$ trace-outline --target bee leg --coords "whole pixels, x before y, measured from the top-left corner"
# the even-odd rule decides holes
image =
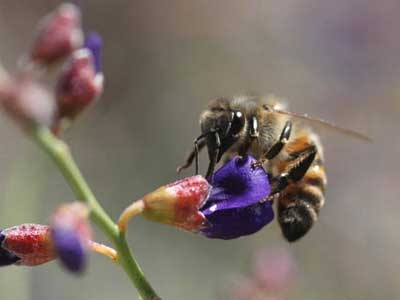
[[[250,124],[250,128],[249,133],[251,138],[257,138],[259,136],[258,123],[257,118],[254,116],[252,116]]]
[[[280,150],[281,151],[288,141],[290,137],[292,127],[292,123],[289,119],[285,124],[285,125],[281,133],[279,140],[269,149],[265,155],[266,160],[270,160],[272,159],[279,154]]]
[[[217,163],[221,146],[221,143],[220,138],[218,132],[214,131],[216,132],[213,132],[215,139],[215,148],[214,152],[210,156],[210,160],[206,176],[207,180],[209,177],[212,184],[213,181],[212,178],[215,167]]]
[[[297,160],[292,168],[290,168],[288,172],[282,174],[276,178],[272,186],[271,192],[268,199],[274,199],[275,195],[283,190],[292,182],[296,182],[302,179],[309,168],[313,162],[315,158],[317,151],[316,147],[312,146],[304,150],[304,152],[300,154]]]
[[[259,159],[256,163],[253,163],[253,167],[257,167],[259,166],[263,167],[264,165],[267,161],[272,159],[277,156],[286,144],[288,141],[290,137],[292,127],[292,123],[289,119],[285,124],[285,125],[281,133],[279,140],[274,144],[272,146],[266,153],[263,158]]]
[[[194,143],[194,147],[193,149],[189,154],[185,161],[184,165],[178,167],[176,171],[179,173],[180,172],[184,169],[188,168],[193,162],[194,158],[195,160],[195,173],[198,174],[198,154],[206,144],[206,140],[203,138],[207,135],[203,134],[199,136],[199,137],[195,139]]]

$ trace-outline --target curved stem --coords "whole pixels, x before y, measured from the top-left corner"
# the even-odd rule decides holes
[[[141,199],[134,202],[124,210],[119,219],[118,224],[118,225],[120,232],[125,233],[127,228],[128,222],[135,216],[143,212],[143,211],[145,207],[144,201]]]
[[[91,210],[91,217],[98,226],[108,237],[115,245],[118,255],[118,261],[137,289],[144,300],[152,300],[159,299],[155,292],[145,277],[135,258],[129,248],[126,241],[125,235],[119,231],[118,227],[107,214],[98,202],[75,162],[66,143],[54,136],[48,128],[38,127],[33,129],[32,134],[33,138],[39,145],[53,160],[61,172],[79,200],[88,204]]]
[[[91,242],[90,240],[88,245],[90,250],[99,254],[105,255],[105,256],[109,257],[112,261],[117,262],[118,255],[116,250],[103,244],[92,241]]]

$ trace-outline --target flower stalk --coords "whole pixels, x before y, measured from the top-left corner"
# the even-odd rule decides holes
[[[37,126],[32,131],[32,137],[43,150],[51,157],[73,191],[77,199],[86,203],[90,207],[91,217],[96,224],[114,244],[117,252],[118,261],[121,266],[134,284],[143,300],[154,300],[159,298],[149,283],[128,246],[124,233],[119,230],[117,225],[112,220],[104,210],[97,200],[75,162],[66,143],[54,136],[48,128]]]
[[[118,258],[118,255],[116,250],[103,244],[92,241],[89,241],[89,245],[88,246],[90,250],[99,254],[101,254],[110,258],[112,261],[117,262]]]
[[[118,225],[120,232],[126,232],[128,223],[131,219],[137,215],[142,213],[145,207],[145,204],[142,199],[141,199],[134,202],[124,210],[119,219],[118,224]]]

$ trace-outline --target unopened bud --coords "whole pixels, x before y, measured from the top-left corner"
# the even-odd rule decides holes
[[[144,207],[142,214],[147,218],[154,221],[167,224],[191,231],[198,231],[208,224],[203,214],[199,210],[199,209],[207,199],[209,193],[211,188],[206,179],[199,175],[190,177],[181,180],[161,187],[143,197]]]
[[[73,119],[97,98],[102,93],[103,87],[103,77],[102,73],[97,73],[94,63],[93,56],[90,50],[85,48],[75,51],[71,59],[67,64],[60,77],[57,86],[56,94],[59,110],[59,118]]]
[[[69,3],[63,4],[54,12],[44,17],[38,26],[37,33],[32,46],[30,55],[33,60],[41,63],[50,64],[68,56],[70,53],[82,46],[83,40],[83,35],[81,27],[81,16],[79,8],[75,5]]]
[[[0,106],[13,118],[24,127],[29,127],[33,125],[40,125],[48,127],[53,124],[56,113],[56,106],[52,96],[48,90],[38,83],[29,78],[24,78],[12,79],[10,78],[0,82]]]
[[[18,265],[33,266],[39,265],[50,261],[56,259],[56,254],[54,250],[50,235],[50,230],[49,226],[36,224],[24,224],[13,227],[1,231],[0,236],[0,265],[8,265],[14,263]]]

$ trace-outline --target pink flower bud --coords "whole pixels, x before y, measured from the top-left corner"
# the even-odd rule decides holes
[[[199,175],[197,175],[163,186],[143,197],[144,206],[143,215],[147,218],[151,220],[167,224],[191,231],[197,231],[208,224],[203,214],[199,210],[207,198],[211,188],[206,179]]]
[[[59,79],[56,92],[59,109],[59,115],[60,119],[64,118],[73,119],[102,93],[103,87],[103,76],[101,72],[96,73],[96,69],[94,63],[93,56],[90,50],[86,48],[84,48],[74,52],[70,61],[68,62]]]
[[[33,43],[30,55],[32,60],[47,64],[53,63],[67,56],[82,45],[83,41],[83,33],[81,27],[81,17],[79,8],[73,4],[67,3],[61,5],[56,11],[44,17],[38,26],[37,33]]]
[[[85,204],[77,202],[61,205],[53,214],[51,220],[51,235],[55,249],[63,266],[72,272],[79,272],[83,271],[86,265],[87,255],[87,249],[92,235],[90,225],[88,221],[89,210]]]
[[[24,127],[28,127],[34,125],[50,126],[54,121],[56,113],[56,107],[52,95],[43,86],[29,78],[19,78],[17,79],[7,79],[0,83],[0,106],[13,118]]]
[[[23,224],[18,226],[13,227],[3,230],[0,234],[1,236],[0,241],[2,240],[0,247],[3,251],[7,251],[7,259],[11,258],[17,265],[34,266],[39,265],[55,259],[57,255],[56,256],[50,236],[50,226],[34,224]],[[17,258],[14,261],[13,257]]]

